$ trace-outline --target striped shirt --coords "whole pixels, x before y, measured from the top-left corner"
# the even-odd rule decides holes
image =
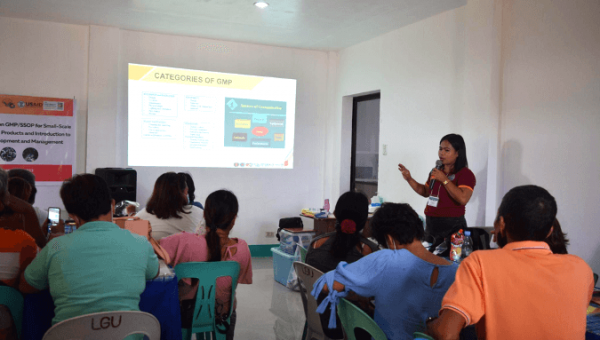
[[[28,234],[22,230],[11,230],[0,228],[0,281],[9,286],[15,287],[18,279],[27,266],[37,256],[38,248],[34,239]]]

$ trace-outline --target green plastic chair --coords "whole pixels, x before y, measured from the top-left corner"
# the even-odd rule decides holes
[[[5,286],[0,286],[0,305],[5,305],[9,310],[12,316],[17,332],[18,338],[21,338],[22,322],[24,306],[24,299],[20,292],[13,288]]]
[[[413,338],[416,339],[432,340],[436,340],[434,338],[426,334],[419,332],[414,332],[413,334]]]
[[[374,340],[388,340],[385,334],[375,322],[374,320],[356,306],[344,299],[340,299],[336,309],[342,323],[343,328],[348,340],[356,340],[354,329],[361,328],[370,334]]]
[[[300,245],[298,245],[299,251],[300,249],[301,262],[304,263],[306,262],[306,259],[307,249]]]
[[[194,310],[194,316],[191,328],[182,328],[182,340],[190,340],[193,333],[196,334],[196,338],[200,340],[200,333],[213,333],[216,340],[226,340],[226,334],[220,333],[215,322],[215,302],[216,280],[219,277],[230,276],[232,279],[231,302],[230,313],[233,312],[235,294],[240,268],[239,264],[234,261],[221,261],[217,262],[191,262],[178,264],[174,269],[178,279],[187,278],[195,278],[199,280],[199,283]],[[226,322],[230,322],[230,317],[228,317]]]

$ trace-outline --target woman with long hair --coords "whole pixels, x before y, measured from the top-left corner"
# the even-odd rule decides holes
[[[252,272],[251,257],[248,245],[243,239],[229,237],[236,222],[239,208],[238,200],[231,191],[223,190],[218,190],[208,196],[205,203],[204,217],[206,222],[206,235],[201,235],[185,232],[164,238],[160,242],[161,246],[166,250],[172,260],[171,265],[175,266],[180,263],[191,262],[237,261],[240,265],[238,283],[245,284],[252,284]],[[236,316],[235,309],[229,313],[229,307],[231,303],[231,277],[219,277],[217,281],[217,286],[215,304],[215,313],[217,317],[223,318],[231,314],[230,324],[227,334],[227,339],[233,339]],[[197,288],[197,283],[188,280],[182,281],[179,289],[180,294],[182,318],[182,327],[189,328],[191,325]]]
[[[378,245],[362,236],[361,232],[367,223],[369,199],[363,194],[358,192],[345,192],[337,201],[334,212],[336,220],[336,230],[313,239],[306,255],[306,263],[323,272],[327,272],[336,268],[340,262],[352,263],[377,250]],[[343,338],[343,332],[339,323],[337,328],[331,329],[323,326],[323,331],[327,337],[334,339]],[[349,300],[363,308],[369,314],[368,299],[351,296]],[[327,312],[320,316],[323,325],[326,325],[331,313]],[[361,339],[370,339],[370,336],[366,336],[362,332],[356,335]]]
[[[194,233],[199,229],[203,222],[203,213],[201,209],[188,203],[188,190],[185,175],[172,172],[168,172],[163,174],[157,179],[151,196],[145,208],[138,212],[136,216],[150,222],[152,230],[152,237],[157,240],[183,231]]]
[[[428,200],[425,210],[426,220],[426,239],[430,244],[429,251],[434,252],[439,245],[445,242],[446,249],[440,249],[440,255],[446,255],[449,251],[448,247],[450,236],[459,230],[467,227],[465,216],[465,207],[472,195],[476,182],[475,176],[468,166],[466,146],[463,137],[457,134],[448,134],[440,140],[438,155],[439,159],[438,164],[430,173],[426,182],[422,185],[413,179],[409,170],[402,164],[398,164],[399,171],[414,191]]]
[[[328,233],[320,236],[313,239],[306,255],[306,263],[324,272],[332,270],[342,261],[349,263],[353,262],[370,253],[378,249],[378,245],[361,236],[361,232],[367,223],[369,199],[363,194],[358,192],[345,192],[338,200],[335,207],[334,214],[336,219],[335,232]]]

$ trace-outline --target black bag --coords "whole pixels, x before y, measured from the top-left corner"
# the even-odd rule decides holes
[[[483,250],[490,249],[490,236],[488,232],[484,229],[480,228],[466,228],[465,231],[471,231],[471,238],[473,242],[473,251],[478,250]]]
[[[287,218],[283,218],[279,220],[279,227],[276,234],[278,241],[280,241],[280,232],[282,229],[295,228],[303,228],[303,223],[301,218],[299,217],[291,217]]]

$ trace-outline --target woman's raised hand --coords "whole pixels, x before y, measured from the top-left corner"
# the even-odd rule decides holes
[[[412,178],[410,172],[404,165],[400,164],[398,164],[398,169],[402,174],[403,178],[408,181],[409,180]]]

